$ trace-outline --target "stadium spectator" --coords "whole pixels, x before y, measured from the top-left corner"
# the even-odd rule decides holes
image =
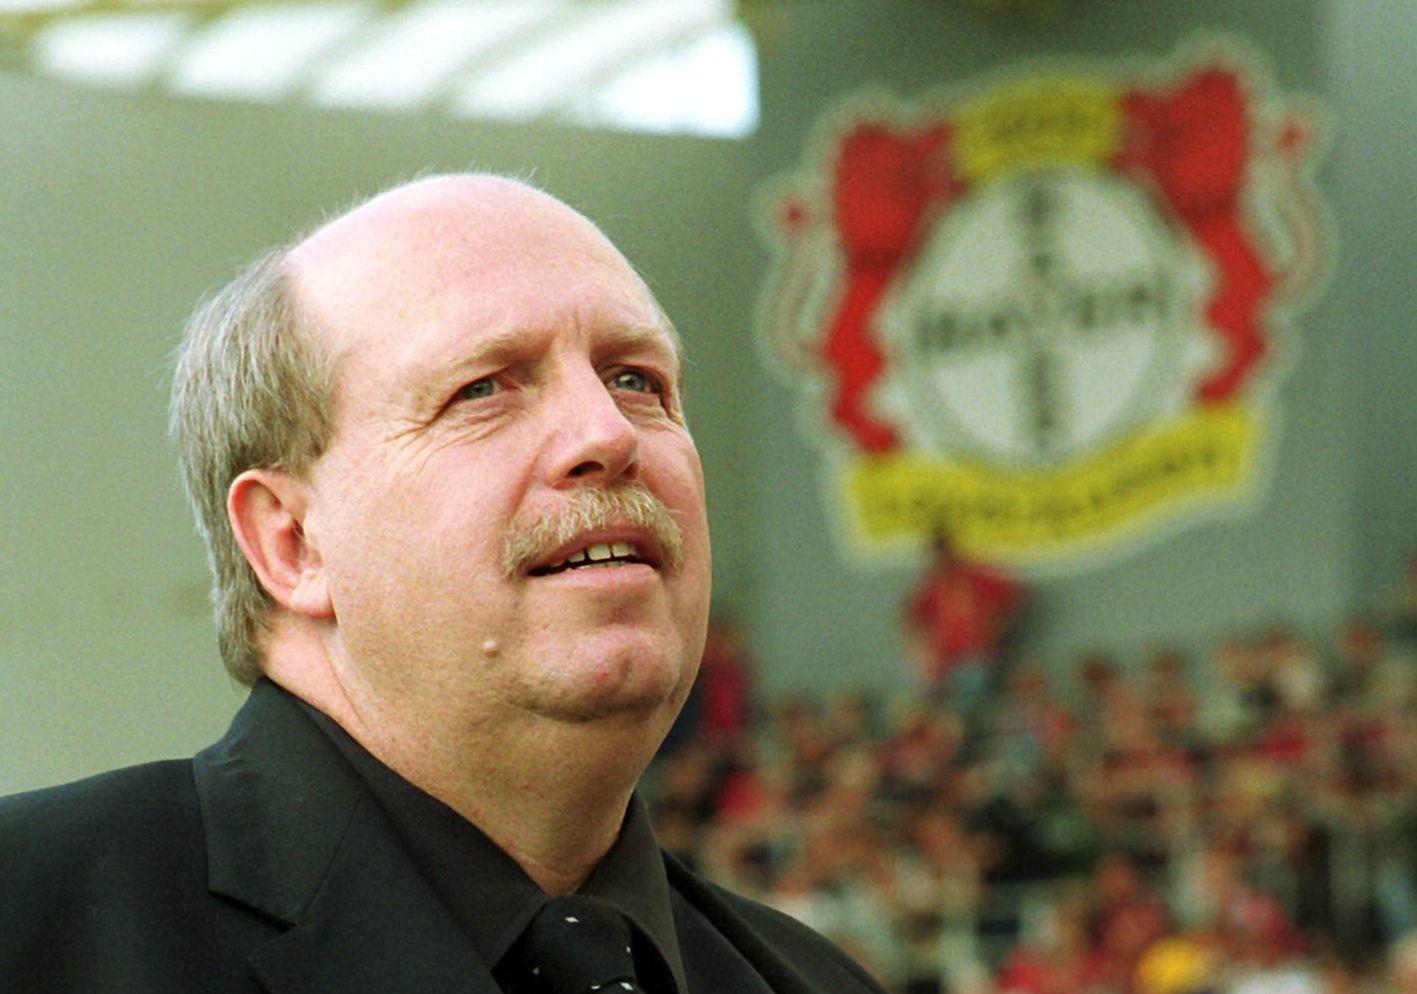
[[[1417,710],[1410,658],[1400,642],[1361,617],[1341,626],[1331,640],[1307,639],[1289,625],[1222,636],[1193,670],[1179,652],[1161,649],[1131,666],[1096,652],[1075,661],[1072,694],[1055,693],[1045,661],[1021,660],[985,696],[970,722],[952,695],[880,703],[862,692],[840,692],[821,701],[805,694],[747,712],[753,718],[736,741],[705,734],[662,761],[654,782],[663,840],[714,877],[811,923],[851,950],[895,991],[910,994],[1365,994],[1417,987]]]
[[[994,569],[966,558],[956,550],[947,535],[937,535],[927,570],[906,602],[903,621],[918,672],[934,696],[948,696],[967,717],[972,713],[996,675],[1002,654],[1017,621],[1025,599],[1022,585]]]

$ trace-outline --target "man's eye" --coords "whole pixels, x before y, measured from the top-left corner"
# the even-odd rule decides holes
[[[475,380],[465,385],[458,391],[457,398],[461,400],[477,400],[492,396],[498,389],[496,378],[488,376]]]
[[[627,369],[616,374],[611,381],[611,385],[616,389],[647,393],[657,392],[657,385],[653,378],[641,370]]]

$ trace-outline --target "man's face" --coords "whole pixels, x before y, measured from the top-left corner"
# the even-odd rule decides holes
[[[578,723],[614,715],[666,729],[692,682],[702,648],[710,585],[710,557],[700,463],[681,410],[677,348],[656,304],[617,251],[585,220],[549,198],[493,181],[440,180],[396,193],[327,228],[291,255],[297,300],[332,343],[339,360],[335,440],[311,471],[311,503],[303,528],[322,558],[336,619],[330,654],[355,707],[467,723],[534,715]],[[585,552],[611,565],[576,565]]]

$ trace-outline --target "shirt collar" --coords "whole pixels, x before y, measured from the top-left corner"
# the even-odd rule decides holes
[[[647,807],[637,793],[631,799],[619,837],[579,892],[605,900],[627,917],[652,943],[671,973],[678,991],[687,992],[683,965],[673,918],[669,884],[663,858],[653,833]]]
[[[307,704],[299,702],[363,780],[435,893],[462,927],[490,970],[495,967],[548,898],[514,861],[473,824],[433,796],[423,792],[372,755],[329,717]],[[674,924],[667,874],[644,801],[636,794],[631,800],[617,840],[578,892],[606,901],[623,914],[648,938],[668,969],[680,994],[688,990]]]

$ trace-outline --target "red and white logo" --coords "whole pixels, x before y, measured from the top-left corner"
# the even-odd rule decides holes
[[[1258,464],[1267,440],[1283,310],[1315,284],[1323,225],[1312,182],[1313,117],[1279,94],[1242,45],[1211,42],[1150,73],[1016,70],[1005,79],[909,101],[867,95],[851,98],[827,116],[801,172],[773,185],[763,219],[776,259],[760,304],[760,333],[775,366],[810,398],[814,440],[827,456],[829,488],[853,547],[868,552],[909,545],[944,531],[971,555],[1023,565],[1073,565],[1097,551],[1124,547],[1141,534],[1244,502],[1257,491]]]

